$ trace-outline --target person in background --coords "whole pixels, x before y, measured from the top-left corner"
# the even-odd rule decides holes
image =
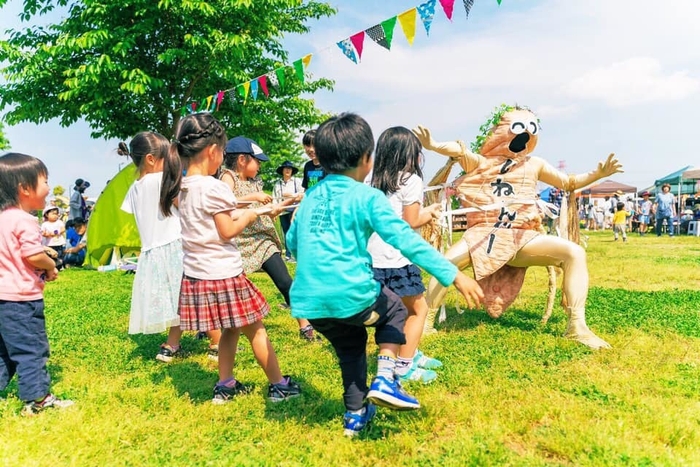
[[[4,391],[16,373],[18,377],[19,398],[25,402],[23,414],[32,416],[49,408],[65,408],[73,405],[73,401],[60,399],[50,392],[51,379],[47,367],[49,352],[49,343],[46,330],[43,293],[45,282],[54,281],[59,274],[54,261],[44,252],[38,220],[31,212],[43,209],[49,190],[47,169],[42,161],[34,157],[17,153],[7,153],[0,157],[0,391]]]
[[[64,255],[64,251],[66,244],[66,228],[64,223],[59,219],[60,215],[60,209],[55,206],[49,205],[44,208],[43,216],[44,221],[41,225],[41,233],[46,245],[56,252],[57,262],[59,269]]]
[[[63,265],[67,268],[76,266],[79,267],[83,265],[85,259],[87,242],[86,235],[86,223],[84,219],[80,217],[78,217],[71,220],[67,223],[68,228],[66,233],[67,241],[66,248],[64,251]]]
[[[311,160],[306,163],[303,168],[303,172],[302,187],[307,190],[319,183],[326,175],[326,171],[317,158],[315,150],[315,140],[316,130],[312,129],[305,133],[302,140],[302,144],[306,154]]]
[[[627,212],[625,209],[625,203],[620,201],[616,206],[616,210],[613,216],[613,225],[614,241],[618,241],[618,235],[622,235],[623,242],[627,241],[626,231],[627,223]]]
[[[675,197],[670,191],[671,188],[669,184],[662,184],[662,193],[657,194],[654,205],[656,222],[655,221],[655,226],[657,237],[661,236],[663,223],[666,221],[668,235],[672,237],[674,234],[674,225],[673,223],[676,216],[675,201]]]
[[[88,212],[83,194],[84,194],[85,190],[90,187],[90,183],[80,178],[75,181],[75,186],[71,195],[69,206],[70,206],[69,215],[69,221],[76,218],[87,219]]]
[[[288,199],[292,199],[294,203],[298,203],[302,199],[304,191],[301,181],[294,177],[299,170],[290,161],[286,161],[275,170],[282,177],[273,185],[273,197],[277,203],[281,202]],[[295,210],[294,208],[289,208],[279,216],[280,224],[283,234],[285,238],[290,226],[292,217]],[[289,262],[295,262],[289,250],[286,246],[285,240],[285,260]]]
[[[260,270],[267,273],[285,300],[285,304],[289,306],[289,292],[292,282],[287,266],[281,258],[282,245],[272,219],[268,216],[261,216],[244,228],[235,239],[242,257],[244,270],[248,275]],[[263,183],[258,174],[261,162],[270,160],[254,141],[242,136],[239,136],[228,141],[225,149],[224,168],[219,178],[230,187],[237,201],[252,201],[251,208],[259,207],[272,201],[272,197],[262,191]],[[306,319],[298,319],[299,337],[310,342],[316,341],[318,336],[314,334],[313,327]],[[281,204],[291,204],[295,199],[288,198]]]
[[[646,191],[642,193],[642,200],[639,206],[639,232],[640,236],[644,236],[646,234],[649,223],[650,225],[650,220],[652,209],[653,204],[650,200],[650,193]]]

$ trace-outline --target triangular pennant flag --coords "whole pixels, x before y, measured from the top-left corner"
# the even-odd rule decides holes
[[[285,75],[285,67],[282,67],[275,70],[275,73],[279,83],[280,89],[283,89],[285,85],[286,76]]]
[[[384,30],[381,25],[375,25],[365,30],[365,32],[374,42],[390,51],[390,44],[387,40]]]
[[[394,30],[397,18],[396,16],[393,17],[381,22],[381,25],[385,35],[386,41],[388,45],[387,49],[390,50],[393,38]]]
[[[183,106],[181,109],[181,114],[180,112],[181,117],[185,117],[189,112],[188,113],[188,108],[187,106]]]
[[[426,34],[429,35],[431,25],[434,17],[436,4],[436,0],[428,0],[428,1],[418,6],[417,10],[420,15],[420,17],[426,30]],[[468,0],[464,0],[465,2]]]
[[[469,14],[474,2],[474,0],[463,0],[464,5],[467,19],[469,18]],[[499,3],[500,5],[500,0]]]
[[[223,91],[219,91],[217,94],[216,103],[216,111],[218,111],[222,102],[224,98],[225,94]]]
[[[304,70],[303,66],[302,59],[300,59],[293,62],[293,65],[297,76],[302,83],[304,82]]]
[[[350,40],[355,48],[357,52],[359,60],[362,56],[365,35],[364,31],[362,31],[350,36]]]
[[[235,107],[236,103],[235,92],[234,90],[230,90],[229,95],[229,99],[232,106],[233,107]]]
[[[358,64],[356,53],[350,38],[343,39],[345,40],[337,42],[338,47],[343,51],[344,55],[355,63]]]
[[[244,102],[245,103],[247,99],[249,91],[250,86],[250,82],[245,82],[237,87],[239,95],[243,98]]]
[[[269,72],[265,75],[267,76],[267,80],[271,83],[274,88],[278,90],[279,88],[279,81],[277,76],[274,71],[273,72]]]
[[[442,6],[447,18],[452,21],[452,17],[454,5],[454,0],[440,0],[440,2]]]
[[[497,0],[498,5],[500,6],[501,2],[501,0]]]
[[[213,99],[214,96],[213,95],[206,97],[206,111],[211,111],[211,106]]]
[[[257,100],[258,90],[258,81],[256,79],[249,81],[251,93],[253,100]]]
[[[412,45],[415,37],[416,15],[416,8],[413,8],[399,15],[398,16],[399,22],[404,33],[410,45]]]
[[[192,112],[196,112],[198,105],[196,101],[193,101],[190,105]]]
[[[308,54],[305,56],[301,58],[303,65],[304,63],[305,68],[309,66],[310,62],[311,62],[312,54]]]
[[[266,74],[261,76],[256,79],[259,83],[261,89],[266,97],[269,97],[269,93],[267,85],[267,78]]]

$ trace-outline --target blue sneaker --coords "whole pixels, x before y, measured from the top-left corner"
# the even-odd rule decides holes
[[[429,357],[424,355],[421,350],[417,350],[415,355],[413,359],[414,364],[420,368],[432,370],[435,369],[440,368],[443,366],[442,362],[434,358]]]
[[[437,378],[437,373],[432,370],[420,368],[414,363],[411,367],[409,371],[404,375],[400,375],[399,378],[403,381],[419,381],[425,384],[429,383],[433,381]]]
[[[346,412],[343,419],[344,429],[344,436],[352,437],[358,434],[368,426],[376,414],[376,406],[370,403],[367,403],[362,414],[360,415],[349,412]]]
[[[382,376],[376,376],[372,382],[370,389],[367,395],[367,400],[376,405],[389,408],[395,410],[412,410],[419,409],[420,405],[416,398],[405,392],[397,379],[391,381]]]

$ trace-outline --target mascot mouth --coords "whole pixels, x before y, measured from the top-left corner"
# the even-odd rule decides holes
[[[526,149],[526,146],[530,139],[529,133],[525,132],[524,133],[518,134],[510,143],[508,147],[510,151],[516,154]]]

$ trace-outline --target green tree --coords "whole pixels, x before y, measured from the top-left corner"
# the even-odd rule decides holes
[[[9,109],[4,118],[9,125],[24,122],[42,123],[55,118],[65,127],[83,118],[91,126],[91,137],[128,139],[141,130],[155,130],[170,138],[180,119],[183,106],[262,75],[291,62],[281,42],[285,34],[299,34],[309,31],[305,21],[335,14],[335,10],[325,2],[294,0],[112,0],[108,1],[25,0],[21,18],[29,27],[8,31],[6,40],[0,41],[0,61],[6,84],[0,88],[0,110]],[[270,85],[270,98],[259,95],[256,101],[249,95],[245,104],[238,95],[227,94],[216,115],[226,127],[229,136],[241,134],[257,140],[271,156],[289,152],[300,160],[301,148],[296,141],[300,132],[316,125],[325,118],[312,99],[301,97],[323,89],[332,89],[332,81],[325,79],[314,80],[307,74],[303,82],[297,78],[293,68],[286,67],[284,85],[277,91]],[[31,19],[59,8],[64,15],[60,22],[43,26],[31,25]],[[1,8],[8,0],[0,0]]]
[[[10,147],[9,141],[8,141],[3,132],[4,128],[2,121],[0,121],[0,151],[9,149]]]

